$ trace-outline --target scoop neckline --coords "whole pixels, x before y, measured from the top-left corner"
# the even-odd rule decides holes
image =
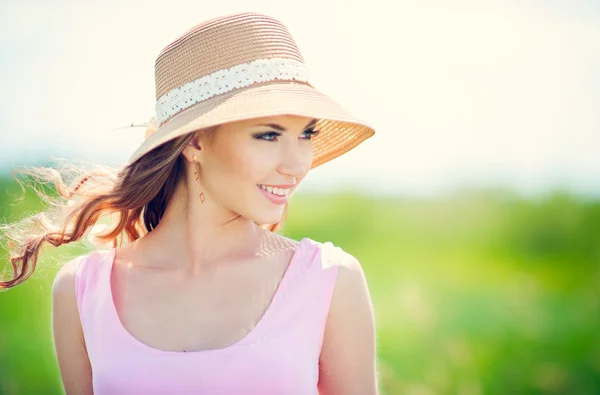
[[[116,247],[112,247],[109,251],[109,263],[106,271],[105,279],[108,292],[108,301],[110,313],[118,330],[128,342],[144,351],[155,354],[182,355],[201,355],[227,352],[250,342],[256,335],[259,330],[265,325],[267,320],[272,313],[275,305],[281,297],[281,291],[285,284],[290,281],[290,273],[298,260],[304,243],[307,238],[303,238],[298,244],[267,308],[255,326],[243,337],[230,345],[220,348],[191,351],[179,351],[163,350],[150,346],[133,336],[123,324],[117,310],[113,295],[113,290],[111,281],[112,271],[116,258]]]

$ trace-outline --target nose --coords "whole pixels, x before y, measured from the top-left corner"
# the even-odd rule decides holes
[[[278,165],[278,171],[283,174],[298,178],[304,177],[312,162],[312,147],[309,145],[304,145],[300,142],[288,144],[281,144],[282,148],[279,167]]]

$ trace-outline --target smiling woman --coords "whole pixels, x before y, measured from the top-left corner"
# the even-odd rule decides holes
[[[57,358],[67,394],[346,394],[377,394],[375,327],[369,289],[360,263],[351,255],[327,241],[293,240],[276,233],[284,223],[290,195],[311,169],[349,151],[374,134],[374,129],[351,115],[309,83],[302,56],[284,25],[271,17],[254,13],[240,13],[207,20],[186,32],[161,51],[156,62],[156,119],[148,128],[147,137],[120,170],[99,167],[85,170],[69,165],[60,169],[36,168],[23,172],[56,185],[59,198],[47,197],[51,210],[3,228],[12,250],[13,277],[0,283],[0,288],[13,288],[31,276],[44,243],[60,246],[90,237],[104,247],[65,263],[55,278],[53,288],[53,329]]]

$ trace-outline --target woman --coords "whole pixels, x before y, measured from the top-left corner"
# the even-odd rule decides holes
[[[309,170],[343,154],[374,134],[373,129],[347,113],[309,83],[303,59],[287,29],[276,19],[256,13],[241,13],[207,20],[188,31],[161,51],[156,62],[156,120],[148,128],[148,136],[119,172],[88,170],[67,187],[61,178],[55,180],[64,205],[52,224],[47,214],[42,232],[13,245],[14,278],[1,284],[5,289],[23,282],[32,274],[40,247],[47,241],[56,246],[80,240],[86,233],[103,226],[96,239],[112,245],[110,249],[99,249],[64,264],[53,283],[53,333],[59,367],[67,394],[377,394],[375,331],[372,306],[364,274],[358,261],[339,247],[305,238],[297,242],[276,233],[285,218],[288,199]],[[56,173],[46,169],[42,176],[57,178]],[[112,220],[105,224],[99,222],[104,216]]]

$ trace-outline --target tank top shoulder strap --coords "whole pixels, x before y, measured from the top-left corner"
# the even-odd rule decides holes
[[[286,276],[288,282],[295,283],[306,277],[318,278],[322,281],[328,282],[327,277],[330,282],[335,280],[337,270],[332,265],[332,258],[336,248],[329,242],[321,243],[305,236],[299,243],[295,254],[289,268],[289,272]]]
[[[305,256],[308,258],[306,261],[308,275],[311,277],[310,281],[319,287],[319,293],[321,293],[321,299],[324,303],[323,307],[327,312],[332,298],[338,274],[339,267],[355,259],[352,255],[340,247],[328,241],[323,243],[308,239]],[[315,292],[316,288],[312,287],[305,292]]]
[[[107,265],[105,261],[108,256],[110,251],[97,250],[74,259],[77,261],[75,269],[75,287],[77,303],[80,316],[83,324],[84,322],[84,306],[83,302],[87,294],[95,294],[101,284],[102,274]]]

